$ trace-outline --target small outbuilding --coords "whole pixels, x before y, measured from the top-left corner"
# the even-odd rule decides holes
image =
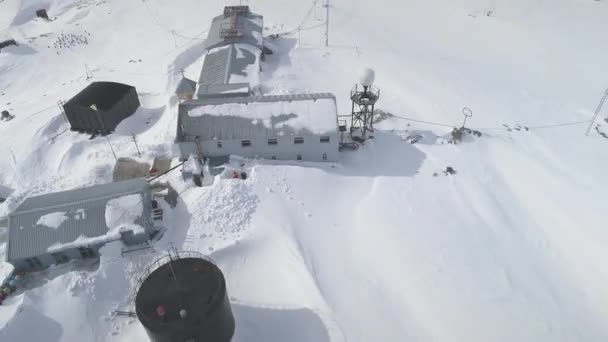
[[[63,263],[73,259],[97,257],[99,248],[108,242],[120,240],[127,245],[135,245],[149,240],[157,231],[155,220],[155,205],[149,183],[144,178],[124,181],[27,198],[8,218],[9,231],[6,252],[6,261],[10,263],[18,270],[26,271],[42,269],[54,264]]]
[[[140,105],[140,103],[135,86],[112,82],[94,82],[63,105],[64,109],[72,130],[95,134],[109,134],[113,132],[119,123],[136,112]]]
[[[45,20],[50,20],[46,9],[38,9],[40,10],[36,10],[36,16],[40,18],[47,19]]]
[[[180,82],[177,87],[175,92],[179,100],[182,101],[192,100],[194,95],[196,91],[196,82],[185,77],[182,77],[181,81]]]
[[[221,157],[236,155],[249,158],[262,158],[272,160],[337,161],[340,137],[338,126],[336,101],[334,95],[329,93],[283,95],[204,99],[185,102],[179,105],[177,136],[176,140],[183,160],[187,159],[193,154],[206,158]]]

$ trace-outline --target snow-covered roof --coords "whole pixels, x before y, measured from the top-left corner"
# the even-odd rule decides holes
[[[230,45],[219,47],[209,51],[205,58],[199,80],[199,85],[198,96],[203,97],[211,95],[226,94],[237,92],[247,95],[251,87],[259,84],[259,57],[262,51],[254,46],[246,44],[230,44]]]
[[[206,44],[207,50],[199,80],[199,88],[197,94],[199,98],[230,96],[244,96],[249,94],[251,88],[259,83],[259,61],[263,48],[263,17],[250,12],[248,6],[226,6],[223,14],[214,18],[208,36]]]
[[[201,140],[222,139],[238,139],[261,136],[278,136],[287,135],[337,133],[337,112],[335,96],[327,92],[319,94],[280,95],[270,96],[256,96],[220,99],[211,99],[191,101],[181,104],[179,109],[178,140],[184,139],[188,136],[198,136]]]
[[[111,231],[115,233],[122,228],[136,229],[135,225],[144,225],[144,220],[141,214],[140,207],[144,197],[148,197],[149,191],[149,183],[143,178],[123,181],[74,190],[48,194],[29,198],[16,209],[9,217],[9,234],[7,248],[7,260],[16,260],[47,253],[50,247],[64,246],[77,240],[81,242],[90,238],[105,236]],[[136,209],[140,220],[133,220],[134,215],[125,215],[125,208],[113,210],[121,215],[109,213],[108,205],[112,203],[127,203],[128,201],[116,202],[117,198],[127,198],[131,201],[135,195],[139,200],[138,207],[126,212],[131,213]]]

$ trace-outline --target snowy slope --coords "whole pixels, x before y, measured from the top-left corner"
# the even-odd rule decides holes
[[[363,66],[373,67],[381,93],[380,108],[399,116],[446,125],[433,125],[393,118],[379,123],[376,138],[356,152],[345,152],[337,165],[251,161],[247,167],[252,176],[245,181],[217,179],[211,187],[191,188],[176,175],[170,180],[181,195],[177,208],[167,211],[168,231],[154,250],[121,258],[118,246],[106,246],[100,265],[65,265],[30,277],[27,290],[0,306],[0,341],[147,341],[145,332],[135,320],[111,316],[113,310],[132,310],[133,291],[140,269],[172,245],[209,254],[225,272],[237,322],[235,341],[607,341],[608,306],[605,215],[602,200],[608,186],[604,171],[608,166],[608,141],[596,133],[583,135],[608,82],[605,73],[608,2],[588,0],[385,0],[381,1],[331,0],[330,48],[324,48],[322,1],[250,0],[251,9],[265,16],[266,34],[292,31],[300,25],[302,31],[268,43],[275,52],[264,64],[260,80],[266,94],[334,91],[341,115],[350,111],[349,92]],[[198,78],[209,20],[221,11],[225,1],[175,0],[6,0],[0,2],[0,31],[6,30],[23,45],[0,51],[0,110],[9,109],[17,118],[0,124],[0,186],[16,190],[0,208],[0,217],[14,209],[26,196],[110,181],[114,158],[106,140],[69,132],[56,102],[72,97],[92,79],[125,82],[137,87],[143,107],[108,138],[118,155],[150,162],[155,155],[171,154],[176,120],[176,101],[171,95],[183,68],[190,79]],[[484,134],[458,145],[441,144],[451,125],[461,125],[464,105],[474,111],[467,124]],[[89,44],[56,50],[53,45],[62,34],[89,34]],[[54,21],[34,20],[30,9],[45,7]],[[402,139],[410,133],[424,138],[413,146]],[[131,135],[136,134],[143,157],[137,157]],[[527,125],[531,130],[508,130],[503,126]],[[452,166],[458,174],[444,176],[445,167]],[[608,133],[608,124],[598,119],[600,131]],[[11,268],[0,263],[0,273]],[[34,321],[39,329],[26,328]]]

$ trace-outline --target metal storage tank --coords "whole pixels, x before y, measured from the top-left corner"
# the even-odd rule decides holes
[[[208,258],[196,252],[183,252],[171,251],[169,254],[155,261],[143,274],[137,288],[135,304],[137,317],[144,327],[152,342],[229,342],[232,338],[235,328],[235,323],[228,297],[225,279],[220,269]]]
[[[132,86],[124,84],[112,82],[93,82],[87,87],[63,105],[64,109],[72,130],[85,132],[93,134],[95,133],[108,134],[114,131],[120,122],[134,113],[139,108],[140,104],[136,89]]]

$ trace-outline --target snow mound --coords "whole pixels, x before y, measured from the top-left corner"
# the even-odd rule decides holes
[[[57,229],[67,220],[68,220],[68,215],[67,217],[66,212],[55,212],[53,213],[47,214],[40,217],[36,224],[38,225],[45,226],[50,228]]]
[[[188,233],[189,238],[186,242],[184,249],[205,252],[210,250],[201,250],[200,239],[211,238],[216,241],[220,241],[226,245],[240,238],[249,225],[250,219],[256,210],[259,200],[252,187],[249,180],[245,181],[229,179],[216,182],[213,186],[206,188],[197,188],[186,194],[186,200],[189,205],[188,211],[198,214],[192,216]],[[223,246],[213,245],[206,248],[218,249]]]
[[[133,194],[110,200],[106,205],[105,218],[107,227],[111,230],[112,229],[132,224],[143,215],[143,204],[141,195],[137,194]]]

